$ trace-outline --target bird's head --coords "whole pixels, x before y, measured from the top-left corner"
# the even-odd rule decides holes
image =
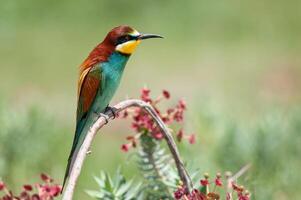
[[[108,33],[105,39],[106,42],[110,43],[110,45],[115,47],[115,51],[116,51],[123,54],[130,55],[134,52],[136,48],[142,40],[152,38],[163,38],[162,36],[153,34],[144,34],[140,33],[136,30],[128,26],[124,25],[113,28],[109,33]]]

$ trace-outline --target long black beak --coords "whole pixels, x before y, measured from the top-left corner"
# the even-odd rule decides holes
[[[140,34],[142,35],[138,36],[138,39],[145,40],[143,39],[157,38],[164,38],[162,36],[154,34]]]

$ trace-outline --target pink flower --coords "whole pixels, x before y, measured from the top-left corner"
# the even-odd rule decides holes
[[[28,193],[25,191],[23,191],[20,195],[20,199],[23,200],[30,200],[30,196],[29,193]]]
[[[48,175],[44,174],[40,174],[41,178],[44,182],[43,184],[36,184],[33,186],[29,184],[27,184],[23,185],[23,190],[20,194],[19,196],[15,196],[10,190],[6,189],[5,192],[6,193],[4,196],[0,197],[1,200],[53,200],[54,198],[55,197],[59,195],[61,190],[61,186],[59,185],[53,185],[49,184],[53,181]],[[32,192],[36,187],[37,193],[32,194]],[[3,187],[3,190],[5,186],[3,182],[0,182]]]
[[[24,185],[23,188],[27,191],[32,191],[32,189],[33,189],[31,185]]]
[[[147,102],[151,102],[151,98],[149,97],[150,91],[148,88],[144,87],[141,92],[141,98],[142,100]]]
[[[186,108],[186,102],[183,100],[179,100],[178,105],[179,108],[183,110],[187,109]]]
[[[190,144],[194,144],[196,140],[195,135],[196,134],[191,134],[188,139],[188,140]]]
[[[129,144],[124,144],[121,146],[121,150],[124,152],[128,152],[131,146],[132,146],[131,143],[127,143]]]
[[[162,92],[164,97],[167,99],[171,98],[170,97],[170,93],[166,90],[162,90],[164,91]]]
[[[142,96],[149,96],[150,92],[150,89],[146,88],[148,87],[143,87],[145,88],[142,88],[141,93]]]
[[[186,193],[186,191],[182,188],[184,187],[179,187],[174,193],[174,194],[175,199],[188,200],[214,200],[221,199],[221,194],[217,193],[216,187],[213,187],[214,189],[210,191],[211,187],[208,185],[215,184],[215,186],[222,186],[222,177],[220,173],[217,173],[216,177],[214,181],[210,181],[209,176],[206,172],[204,175],[204,179],[200,180],[201,186],[206,187],[206,191],[200,190],[193,188],[191,192],[190,193]],[[234,183],[233,183],[237,196],[236,200],[250,200],[250,194],[247,190],[244,192],[243,186],[239,186]],[[226,200],[231,200],[233,199],[232,195],[232,191],[228,193],[226,188],[225,187]]]
[[[134,122],[132,124],[132,128],[137,132],[141,131],[139,129],[139,127],[140,127],[138,123]]]
[[[243,188],[233,182],[232,185],[233,190],[235,190],[237,192],[242,192],[243,190]]]
[[[130,141],[135,139],[134,136],[128,136],[127,135],[126,140],[129,140]]]
[[[2,197],[2,200],[14,200],[12,195],[4,195],[6,196]]]
[[[44,186],[43,187],[43,191],[47,193],[49,193],[51,190],[50,186],[46,185]]]
[[[182,122],[183,120],[183,113],[179,111],[176,111],[174,114],[173,118],[178,122]]]
[[[4,189],[5,187],[5,186],[4,182],[0,181],[0,191]]]
[[[200,179],[200,183],[202,186],[206,186],[210,184],[209,183],[208,179],[202,179],[201,181]]]
[[[168,109],[167,110],[167,114],[169,115],[174,112],[175,109],[174,108],[170,108]]]
[[[177,139],[180,143],[183,138],[184,134],[182,129],[180,129],[177,134]]]
[[[186,109],[186,104],[184,100],[179,100],[177,104],[173,107],[169,107],[165,111],[158,107],[158,103],[165,99],[169,99],[170,95],[169,91],[165,90],[162,91],[162,95],[160,95],[155,99],[150,96],[150,89],[144,87],[141,91],[141,100],[148,102],[152,105],[155,111],[160,117],[165,124],[168,125],[172,124],[176,122],[182,122],[184,117],[184,112]],[[157,124],[153,119],[144,109],[137,107],[138,108],[130,109],[126,110],[123,114],[124,118],[130,116],[133,121],[131,125],[133,130],[138,134],[145,133],[149,135],[158,140],[165,138]],[[184,138],[188,140],[191,144],[195,143],[195,135],[185,136],[182,130],[180,130],[177,135],[178,142]],[[122,145],[121,150],[125,152],[129,151],[130,147],[135,147],[136,143],[132,143],[131,145],[129,144]],[[131,137],[126,139],[131,141]]]
[[[40,176],[43,181],[48,183],[53,181],[53,179],[52,179],[47,175],[45,174],[43,172]]]
[[[220,173],[217,173],[216,176],[215,181],[215,185],[221,187],[223,184],[221,178],[222,177]]]
[[[181,199],[185,193],[183,188],[181,187],[179,187],[174,193],[175,200],[176,199]]]
[[[40,200],[40,198],[38,194],[33,194],[31,199],[34,200]]]
[[[161,132],[154,132],[153,134],[152,132],[152,136],[156,139],[159,140],[163,139],[164,136],[163,135]]]
[[[51,196],[55,197],[59,195],[61,191],[61,186],[57,185],[52,186],[50,187],[50,191],[49,192]]]
[[[220,186],[221,187],[223,185],[221,179],[220,178],[216,178],[215,180],[215,184],[216,186]]]
[[[170,118],[167,116],[163,116],[165,117],[162,117],[163,122],[167,124],[171,122]]]

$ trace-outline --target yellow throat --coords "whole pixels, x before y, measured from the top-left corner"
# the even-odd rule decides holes
[[[124,54],[132,54],[141,41],[141,40],[137,39],[139,40],[134,40],[128,41],[124,43],[120,44],[116,46],[116,51],[117,51]],[[136,36],[140,35],[141,34],[137,31],[135,30],[129,35]]]

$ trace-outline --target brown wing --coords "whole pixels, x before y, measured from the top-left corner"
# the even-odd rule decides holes
[[[100,66],[97,64],[90,68],[87,68],[81,72],[78,85],[78,98],[77,117],[77,122],[85,115],[86,115],[92,105],[93,102],[101,84],[101,71]]]

